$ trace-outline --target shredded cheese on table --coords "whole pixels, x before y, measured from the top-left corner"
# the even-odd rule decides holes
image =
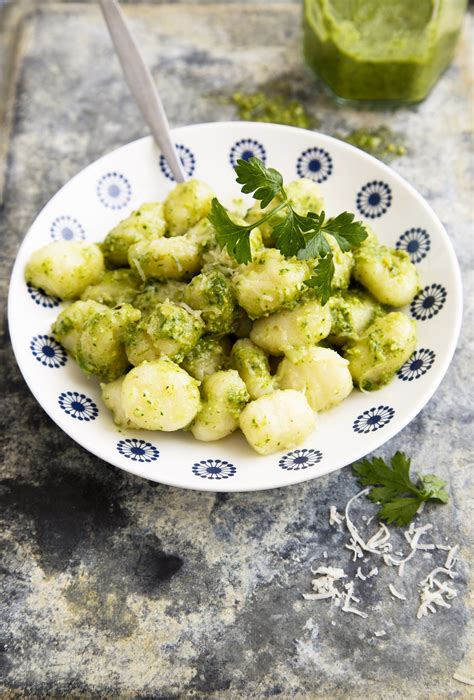
[[[391,532],[386,524],[379,522],[376,530],[368,539],[364,539],[351,517],[351,509],[355,501],[368,493],[370,489],[366,488],[350,498],[345,507],[344,516],[339,513],[333,504],[329,509],[329,525],[336,526],[344,524],[349,534],[349,541],[344,544],[345,548],[352,552],[352,562],[362,559],[364,563],[370,562],[370,555],[376,555],[385,566],[398,568],[398,577],[403,577],[406,564],[418,554],[431,559],[433,550],[446,550],[447,554],[444,565],[434,567],[424,579],[418,583],[420,602],[416,616],[418,620],[430,612],[435,613],[440,607],[451,608],[450,602],[458,595],[450,581],[457,576],[454,570],[457,560],[458,546],[422,541],[423,537],[434,528],[431,523],[416,526],[413,521],[403,534],[409,548],[406,554],[398,550],[393,553],[393,545],[391,541]],[[365,574],[359,565],[352,579],[343,568],[329,566],[325,564],[316,569],[310,568],[314,577],[311,582],[312,592],[302,594],[305,600],[328,600],[343,611],[367,619],[369,614],[353,604],[361,604],[361,600],[355,593],[356,578],[363,582],[379,574],[379,566],[374,566]],[[398,591],[391,582],[388,587],[393,600],[406,601],[408,596]],[[375,638],[385,636],[385,629],[374,633]],[[373,516],[363,519],[366,527],[372,522]],[[322,557],[327,560],[328,554],[325,550]]]

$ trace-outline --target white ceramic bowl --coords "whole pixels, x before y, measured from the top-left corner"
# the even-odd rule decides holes
[[[449,239],[437,216],[419,194],[395,172],[371,156],[343,142],[318,133],[285,126],[243,122],[225,122],[184,127],[173,131],[187,173],[208,182],[224,202],[239,194],[233,166],[238,158],[256,155],[279,170],[287,182],[298,177],[309,177],[320,183],[329,215],[349,209],[371,225],[384,243],[406,249],[419,270],[422,290],[405,312],[418,320],[418,349],[390,384],[378,392],[364,393],[356,390],[340,406],[319,415],[317,430],[300,448],[263,457],[256,455],[239,432],[217,443],[197,442],[190,434],[119,430],[101,401],[98,381],[85,375],[51,337],[50,327],[60,308],[58,301],[26,286],[22,272],[31,252],[52,240],[71,239],[101,240],[116,223],[144,201],[161,200],[174,185],[167,165],[150,137],[135,141],[99,159],[70,180],[41,211],[21,245],[11,278],[9,302],[9,325],[14,352],[25,380],[42,407],[65,432],[87,450],[115,466],[154,481],[186,488],[213,491],[244,491],[279,487],[310,479],[345,466],[381,446],[415,417],[434,393],[449,365],[458,339],[462,309],[462,293],[458,265]]]

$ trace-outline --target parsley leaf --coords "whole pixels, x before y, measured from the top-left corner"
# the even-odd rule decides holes
[[[367,237],[367,232],[363,223],[354,220],[354,213],[344,212],[332,219],[329,219],[323,227],[325,231],[333,236],[336,240],[343,252],[348,252],[351,248],[359,246]]]
[[[446,482],[435,475],[431,474],[420,477],[416,483],[412,481],[409,474],[411,461],[404,453],[397,451],[390,460],[390,466],[380,457],[362,460],[354,464],[353,468],[359,478],[360,485],[373,487],[368,495],[371,500],[381,504],[379,516],[390,524],[394,522],[400,526],[407,525],[413,518],[424,501],[435,500],[446,503],[449,497],[445,490]]]
[[[305,246],[305,239],[300,228],[297,214],[290,208],[287,217],[273,229],[273,233],[276,247],[287,257],[295,256],[295,251],[298,251]]]
[[[254,198],[260,201],[260,206],[263,210],[277,197],[277,204],[262,215],[260,219],[248,225],[240,225],[233,222],[224,207],[215,198],[212,202],[211,212],[208,217],[215,229],[217,242],[240,263],[248,263],[252,259],[249,235],[253,229],[273,218],[273,234],[276,248],[287,258],[296,256],[301,260],[313,259],[318,261],[313,275],[305,284],[318,290],[323,306],[329,300],[335,268],[332,249],[326,235],[332,235],[343,253],[358,245],[368,236],[363,224],[354,220],[354,214],[345,211],[334,218],[326,220],[324,210],[320,213],[309,212],[305,215],[298,214],[293,207],[284,189],[282,175],[276,170],[268,167],[256,157],[252,157],[247,160],[238,160],[235,170],[242,192],[246,194],[253,194]],[[278,224],[273,216],[282,210],[286,213],[283,218],[278,217]]]
[[[229,216],[227,211],[217,199],[213,198],[211,205],[211,212],[208,217],[209,220],[216,230],[216,239],[220,246],[227,249],[228,253],[236,259],[240,263],[247,263],[251,261],[250,233],[253,226],[245,226],[239,225],[232,221]]]
[[[314,276],[305,281],[306,286],[315,287],[319,292],[322,305],[325,305],[329,299],[331,292],[331,284],[335,270],[332,253],[328,253],[325,257],[320,258],[319,262],[314,271]]]
[[[254,198],[261,201],[261,208],[265,208],[276,195],[281,195],[286,201],[286,195],[283,188],[283,180],[281,174],[276,170],[272,168],[267,168],[261,160],[255,157],[252,157],[247,160],[239,159],[235,167],[235,171],[237,175],[237,182],[243,185],[241,192],[248,194],[253,193]]]

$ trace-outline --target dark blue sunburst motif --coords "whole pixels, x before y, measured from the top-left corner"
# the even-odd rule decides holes
[[[395,412],[393,408],[381,405],[381,406],[371,408],[365,411],[356,418],[353,423],[353,430],[357,433],[366,434],[381,429],[393,419]]]
[[[412,263],[418,263],[425,258],[429,251],[431,246],[429,235],[425,229],[417,228],[411,228],[401,235],[396,244],[396,248],[402,250],[406,251],[409,255]]]
[[[30,343],[30,349],[36,360],[46,367],[53,368],[59,368],[65,365],[67,361],[67,354],[61,345],[53,338],[47,335],[38,335],[33,337]]]
[[[216,459],[208,459],[195,463],[192,468],[192,471],[195,475],[205,479],[216,480],[226,479],[235,475],[236,471],[236,467],[232,464],[224,460]]]
[[[296,167],[297,173],[300,178],[305,178],[310,179],[317,183],[321,183],[329,178],[333,171],[333,162],[329,152],[321,148],[314,147],[306,150],[298,157]]]
[[[296,471],[306,469],[317,464],[321,461],[323,455],[319,450],[302,448],[304,449],[297,449],[284,455],[278,462],[279,466],[283,469],[291,471]]]
[[[242,139],[236,142],[232,147],[229,154],[230,165],[235,168],[238,160],[248,160],[252,157],[256,157],[265,163],[266,159],[266,151],[264,145],[254,139],[249,138],[245,139]]]
[[[401,380],[410,382],[424,375],[430,370],[434,363],[436,357],[434,352],[429,349],[421,348],[421,349],[414,351],[410,358],[402,366],[398,371],[397,375]]]
[[[424,321],[430,319],[439,313],[443,307],[446,301],[447,295],[446,289],[440,284],[435,283],[427,286],[416,295],[410,305],[410,310],[413,317],[417,320]]]
[[[158,449],[152,444],[141,439],[128,438],[119,441],[116,446],[119,453],[125,457],[133,461],[144,462],[151,462],[157,460],[160,454]]]
[[[176,150],[182,164],[184,170],[188,177],[192,177],[194,173],[196,165],[195,157],[193,153],[189,148],[182,144],[175,144]],[[162,153],[159,162],[161,171],[166,178],[174,182],[174,177],[166,159]]]
[[[374,180],[364,185],[358,193],[356,199],[356,205],[359,212],[365,217],[374,219],[382,216],[388,209],[391,205],[392,201],[392,193],[389,185],[381,181]]]

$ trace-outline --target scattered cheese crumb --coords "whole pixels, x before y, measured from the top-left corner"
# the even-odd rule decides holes
[[[472,679],[457,673],[453,673],[453,679],[465,684],[474,686],[474,679]]]
[[[374,634],[375,637],[382,637],[386,635],[386,631],[384,630],[378,630],[380,631],[375,631]]]
[[[431,558],[433,549],[448,551],[444,566],[437,566],[418,585],[420,589],[420,603],[417,613],[417,620],[431,612],[436,612],[436,607],[451,607],[448,601],[457,596],[457,591],[448,582],[439,579],[440,574],[452,580],[457,574],[453,571],[457,558],[458,547],[428,542],[421,542],[421,538],[434,527],[431,523],[417,527],[413,521],[403,533],[409,547],[409,552],[404,556],[403,551],[397,551],[393,554],[390,531],[384,523],[378,523],[378,529],[365,541],[355,524],[350,517],[351,506],[355,501],[368,493],[370,489],[366,488],[350,498],[345,507],[345,515],[341,515],[333,505],[329,509],[329,525],[341,525],[344,521],[350,536],[344,547],[352,552],[352,562],[361,559],[366,564],[370,559],[370,554],[378,555],[387,566],[397,567],[399,577],[403,576],[406,563],[410,561],[418,552],[423,552],[423,558]],[[343,568],[324,566],[319,566],[316,570],[310,569],[315,577],[311,582],[313,593],[303,593],[303,598],[307,600],[330,600],[333,605],[347,612],[366,618],[368,614],[351,604],[360,603],[360,599],[354,594],[355,578],[365,581],[379,573],[377,565],[366,574],[358,567],[353,579],[349,580]],[[388,587],[393,598],[400,600],[407,600],[405,594],[399,592],[392,583]],[[373,519],[363,516],[362,519],[368,526]],[[373,605],[373,610],[382,610],[382,604]],[[374,636],[384,636],[386,631],[380,630]],[[328,553],[324,550],[322,558],[327,559]],[[345,584],[341,579],[348,579]]]
[[[347,590],[344,599],[344,603],[342,609],[345,612],[349,612],[353,614],[357,615],[363,618],[367,618],[368,614],[355,608],[350,605],[351,601],[359,602],[359,599],[353,596],[354,584],[353,580],[350,583],[346,585]]]
[[[389,584],[389,589],[393,597],[398,599],[401,600],[406,600],[406,596],[403,594],[398,592],[393,585],[394,584]]]
[[[435,577],[441,574],[445,575],[452,579],[457,575],[453,570],[457,560],[458,545],[450,548],[445,563],[443,567],[436,567],[419,583],[420,591],[420,598],[421,602],[417,612],[417,620],[430,613],[436,613],[436,606],[441,607],[449,608],[452,606],[447,601],[452,599],[457,596],[457,591],[445,582],[440,581]]]
[[[332,505],[329,510],[329,524],[333,526],[334,525],[338,525],[342,523],[344,519],[337,511],[336,506]]]

